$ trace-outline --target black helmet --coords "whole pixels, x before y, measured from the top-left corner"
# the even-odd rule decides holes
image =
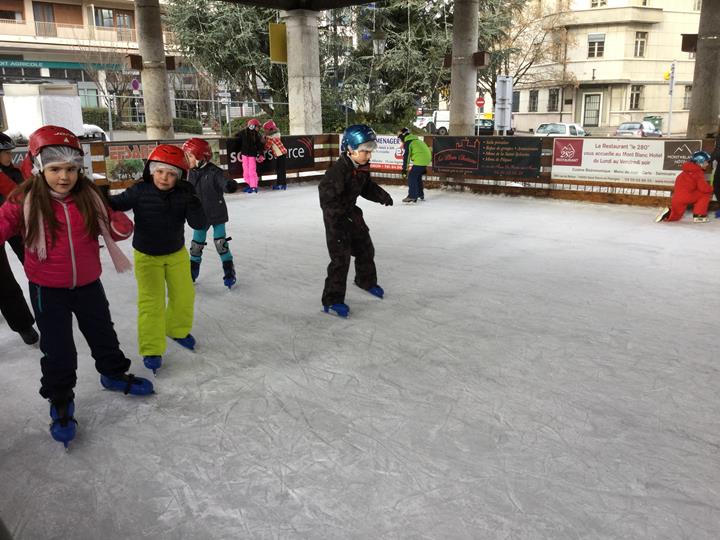
[[[400,132],[399,131],[398,138],[402,141],[404,141],[404,138],[405,136],[410,134],[410,132],[409,128],[405,127],[403,127]]]
[[[7,150],[13,150],[16,146],[13,141],[9,136],[4,133],[0,133],[0,151]]]

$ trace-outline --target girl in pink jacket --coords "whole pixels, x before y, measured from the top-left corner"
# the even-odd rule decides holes
[[[130,262],[114,242],[131,236],[133,228],[132,222],[121,212],[114,212],[107,208],[98,189],[81,171],[83,165],[82,148],[77,138],[63,127],[44,126],[30,135],[27,161],[32,167],[33,176],[18,188],[0,208],[0,243],[17,234],[22,234],[25,246],[24,268],[28,278],[31,301],[40,334],[41,364],[42,372],[40,394],[50,401],[51,436],[66,446],[74,438],[77,424],[74,418],[74,388],[76,384],[77,355],[72,334],[72,315],[76,318],[78,326],[88,343],[103,387],[136,395],[153,393],[152,382],[127,373],[130,363],[121,350],[110,315],[108,302],[99,278],[101,273],[98,236],[101,235],[118,271],[130,270]]]

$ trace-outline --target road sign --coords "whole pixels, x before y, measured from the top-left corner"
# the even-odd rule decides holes
[[[228,98],[231,96],[230,92],[224,91],[220,91],[216,94],[221,98]]]
[[[230,98],[222,98],[219,100],[221,104],[226,105],[230,104],[231,102]]]
[[[485,101],[484,97],[481,96],[476,99],[475,103],[478,108],[483,107],[485,103]]]

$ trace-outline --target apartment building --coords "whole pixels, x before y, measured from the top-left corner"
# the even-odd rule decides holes
[[[0,83],[43,82],[59,81],[76,83],[84,107],[107,106],[105,95],[119,91],[109,85],[110,80],[118,81],[120,72],[127,87],[122,90],[133,96],[132,79],[140,80],[139,72],[130,70],[126,64],[128,54],[139,55],[133,0],[110,0],[95,2],[80,0],[64,0],[60,2],[50,2],[27,0],[0,0]],[[143,121],[142,92],[140,88],[135,90],[136,99],[129,99],[127,108],[128,120]],[[172,34],[164,32],[167,54],[172,55]],[[188,86],[193,81],[184,81]]]
[[[694,53],[681,52],[682,34],[697,34],[702,0],[572,0],[568,2],[545,0],[540,2],[546,14],[544,21],[553,27],[558,45],[551,61],[532,69],[560,74],[540,85],[523,85],[522,81],[515,87],[513,106],[515,127],[521,131],[528,131],[544,121],[578,122],[594,135],[611,134],[621,122],[642,119],[647,116],[660,117],[663,131],[667,133],[670,118],[672,133],[680,134],[686,131],[693,83]],[[674,61],[675,67],[673,98],[669,96],[670,81],[666,79]]]

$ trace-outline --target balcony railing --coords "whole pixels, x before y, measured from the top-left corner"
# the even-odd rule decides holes
[[[135,28],[88,26],[49,22],[36,21],[34,22],[0,19],[0,35],[8,35],[22,37],[33,37],[52,40],[75,41],[82,42],[83,46],[93,42],[137,47],[137,33]],[[163,32],[164,42],[169,46],[174,45],[174,37],[172,32]]]

